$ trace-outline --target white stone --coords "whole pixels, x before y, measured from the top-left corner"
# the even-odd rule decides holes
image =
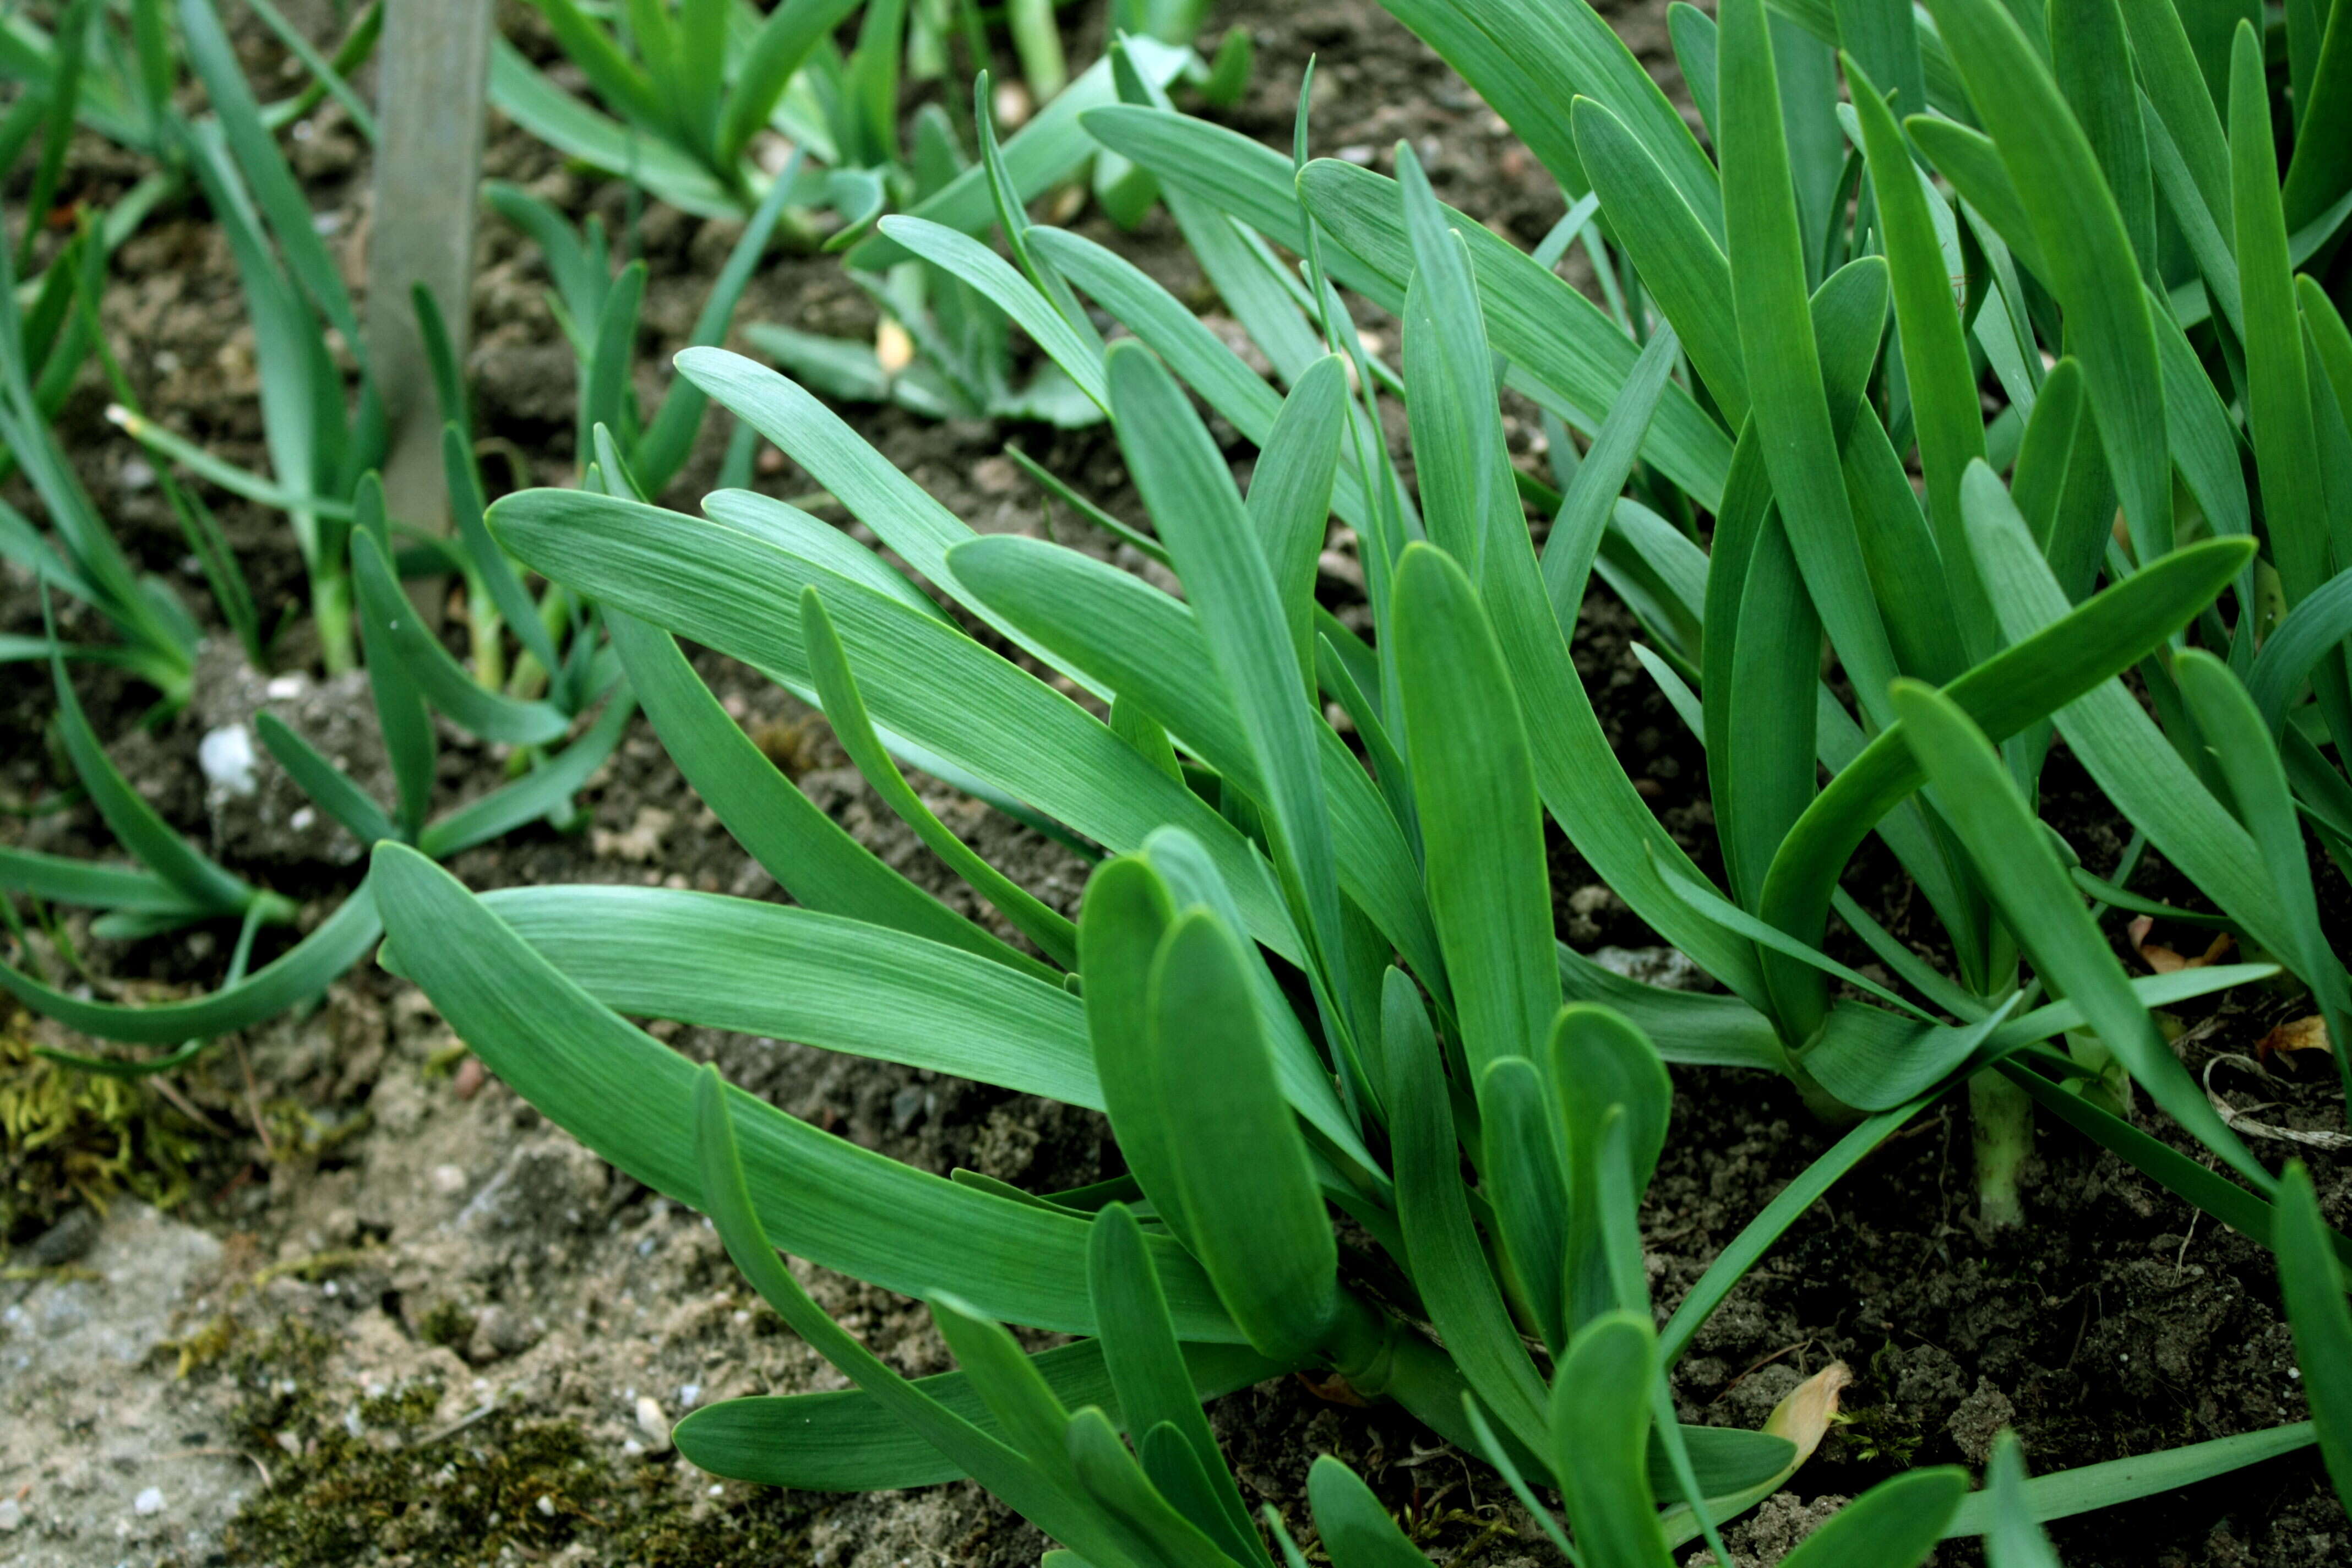
[[[22,1507],[15,1498],[0,1499],[0,1532],[13,1532],[20,1527],[25,1521]]]
[[[636,1425],[648,1441],[651,1450],[657,1453],[667,1451],[671,1444],[670,1425],[659,1403],[650,1395],[641,1395],[635,1401],[635,1416]]]
[[[198,761],[210,785],[239,797],[252,796],[257,787],[255,773],[257,757],[250,733],[241,722],[218,727],[205,733],[199,743]]]
[[[161,1512],[166,1508],[166,1500],[160,1488],[149,1487],[138,1493],[132,1504],[135,1514],[142,1516],[151,1516]]]

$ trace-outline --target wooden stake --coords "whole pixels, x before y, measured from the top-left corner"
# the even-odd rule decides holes
[[[447,530],[446,498],[439,449],[440,416],[411,299],[412,287],[422,281],[439,304],[462,366],[469,337],[473,249],[491,35],[491,0],[388,0],[378,58],[381,138],[376,157],[373,208],[368,247],[368,332],[373,367],[388,421],[390,442],[383,477],[389,511],[410,521]]]

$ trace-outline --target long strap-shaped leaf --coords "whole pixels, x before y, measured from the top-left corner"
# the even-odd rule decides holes
[[[366,883],[296,946],[243,979],[209,994],[183,1002],[138,1006],[94,1002],[58,991],[2,963],[0,984],[30,1007],[84,1034],[136,1044],[159,1045],[208,1037],[240,1029],[323,993],[329,984],[361,960],[383,931]]]
[[[725,712],[667,633],[631,615],[607,608],[605,621],[630,682],[666,749],[698,793],[747,851],[800,903],[808,908],[894,929],[971,952],[1025,973],[1045,976],[1049,968],[965,920],[884,865],[787,779]]]
[[[903,932],[817,911],[712,895],[656,889],[577,886],[501,889],[483,901],[527,943],[600,1003],[627,1016],[667,1018],[905,1063],[1100,1110],[1101,1100],[1079,1001],[1055,983]]]
[[[906,1426],[887,1407],[859,1389],[824,1393],[731,1399],[697,1408],[679,1421],[674,1433],[681,1451],[704,1470],[738,1479],[811,1490],[866,1491],[940,1484],[964,1478],[957,1463]],[[1099,1339],[1087,1339],[1042,1352],[1032,1359],[1041,1375],[1066,1406],[1097,1405],[1121,1426],[1127,1419]],[[1286,1370],[1244,1345],[1182,1346],[1184,1374],[1200,1398],[1208,1399],[1264,1381]],[[993,1419],[961,1372],[917,1380],[917,1387],[983,1430],[995,1431]]]
[[[2088,911],[2078,902],[2062,865],[1983,734],[1950,698],[1924,686],[1906,681],[1894,693],[1906,741],[1940,795],[1943,806],[2011,930],[2053,985],[2082,1006],[2093,1029],[2156,1101],[2259,1191],[2269,1193],[2274,1179],[2222,1121],[2155,1028]]]
[[[1227,691],[1205,673],[1214,667],[1195,610],[1130,574],[1066,546],[1016,536],[997,534],[955,547],[956,568],[974,595],[1167,728],[1168,733],[1243,794],[1262,802],[1269,793]],[[1313,732],[1340,885],[1417,967],[1443,973],[1415,858],[1381,794],[1365,776],[1361,763],[1335,732],[1318,723]]]
[[[1339,1311],[1336,1246],[1310,1167],[1307,1145],[1283,1097],[1235,936],[1211,910],[1196,907],[1178,912],[1159,944],[1146,979],[1150,1070],[1158,1087],[1158,1105],[1190,1235],[1190,1245],[1251,1344],[1276,1360],[1302,1360],[1322,1346]]]
[[[1619,1311],[1598,1318],[1580,1330],[1568,1350],[1552,1389],[1552,1457],[1573,1533],[1588,1563],[1611,1568],[1668,1568],[1672,1563],[1648,1479],[1645,1461],[1652,1388],[1657,1369],[1656,1338],[1644,1314]]]
[[[1988,1490],[1968,1496],[1945,1529],[1946,1539],[1989,1534],[1995,1529],[1997,1508],[2037,1524],[2083,1514],[2187,1487],[2310,1446],[2316,1436],[2312,1423],[2302,1422],[2035,1477],[2001,1500]]]
[[[1968,1474],[1956,1466],[1909,1470],[1876,1486],[1843,1508],[1782,1561],[1786,1568],[1916,1568],[1931,1553],[1969,1489]]]
[[[2241,539],[2201,542],[2157,563],[2076,608],[2060,608],[2042,626],[2004,615],[2012,645],[1950,684],[1946,692],[1987,733],[2001,739],[2084,695],[2132,665],[2198,613],[2250,557],[2251,542]],[[1776,854],[1759,910],[1763,919],[1802,940],[1819,942],[1836,878],[1874,820],[1918,786],[1925,776],[1890,730],[1874,738],[1813,802]],[[2048,583],[2048,569],[1990,469],[1970,469],[1979,508],[2000,504],[2014,521],[2015,553],[2032,552],[2032,564]],[[1998,605],[2011,580],[1981,561]],[[2065,605],[2053,583],[2048,592]]]
[[[1719,242],[1621,121],[1597,101],[1579,98],[1572,106],[1574,131],[1585,168],[1618,241],[1633,262],[1641,279],[1685,341],[1692,363],[1735,428],[1748,414],[1747,378],[1731,304],[1728,267]]]
[[[521,558],[589,595],[730,654],[805,689],[810,674],[799,633],[799,595],[811,581],[820,584],[842,643],[860,672],[862,690],[878,724],[1114,850],[1132,848],[1160,825],[1181,824],[1207,845],[1258,940],[1294,961],[1301,950],[1270,877],[1245,840],[1202,802],[1062,694],[940,622],[738,528],[583,492],[541,490],[507,498],[491,509],[492,531]]]
[[[618,1167],[684,1203],[703,1198],[693,1148],[695,1068],[604,1007],[546,961],[453,879],[413,850],[386,844],[375,851],[375,892],[402,968],[501,1079]],[[1085,1333],[1095,1328],[1084,1282],[1086,1221],[935,1178],[828,1135],[745,1095],[731,1101],[748,1168],[761,1195],[761,1217],[797,1254],[905,1294],[945,1286],[1007,1320]],[[1156,1255],[1180,1335],[1228,1343],[1238,1335],[1195,1265],[1171,1243]]]
[[[1985,455],[1983,420],[1969,355],[1931,209],[1934,195],[1923,184],[1898,127],[1873,83],[1849,60],[1846,68],[1855,81],[1854,103],[1885,235],[1904,365],[1928,491],[1928,511],[1969,656],[1981,658],[1997,641],[1996,626],[1969,553],[1959,504],[1959,479],[1968,461]]]
[[[51,639],[50,659],[53,686],[58,705],[57,723],[70,760],[90,800],[122,847],[189,900],[213,913],[240,913],[264,894],[205,854],[166,823],[151,804],[131,786],[100,744],[68,675],[44,589],[44,620]]]
[[[1176,383],[1147,351],[1131,346],[1112,349],[1108,357],[1109,398],[1128,466],[1171,552],[1257,768],[1279,868],[1320,961],[1309,976],[1332,988],[1339,1016],[1346,1017],[1339,886],[1317,747],[1319,719],[1308,702],[1272,568],[1221,455]]]
[[[2329,538],[2303,333],[2294,297],[2277,181],[2267,82],[2261,43],[2251,26],[2242,25],[2233,46],[2230,105],[2235,246],[2245,314],[2245,399],[2273,552],[2290,609],[2317,587],[2328,573]]]
[[[1137,1553],[1049,1471],[930,1397],[834,1322],[809,1297],[772,1247],[746,1178],[726,1086],[713,1066],[691,1074],[698,1191],[739,1269],[794,1331],[892,1413],[1019,1511],[1097,1562],[1156,1568],[1150,1552]]]
[[[1881,726],[1889,721],[1884,692],[1896,668],[1867,579],[1844,487],[1807,298],[1806,273],[1770,39],[1761,0],[1730,0],[1720,15],[1725,32],[1721,105],[1727,242],[1733,294],[1751,404],[1776,500],[1821,620],[1845,665],[1864,710]]]
[[[1584,187],[1567,110],[1574,94],[1601,101],[1633,129],[1712,231],[1719,228],[1720,198],[1714,168],[1648,73],[1605,21],[1583,0],[1535,8],[1504,0],[1386,0],[1388,8],[1429,44],[1491,102],[1562,186],[1573,195]]]
[[[1302,201],[1316,221],[1321,252],[1332,281],[1359,291],[1391,313],[1400,310],[1413,268],[1391,181],[1349,163],[1318,159],[1298,173],[1285,156],[1222,127],[1173,112],[1116,105],[1087,113],[1087,128],[1099,142],[1149,168],[1170,186],[1189,190],[1283,247],[1303,254],[1308,246],[1300,214]],[[1568,283],[1472,219],[1449,209],[1446,221],[1460,229],[1470,250],[1490,339],[1512,363],[1507,383],[1581,430],[1595,429],[1637,359],[1638,348],[1608,315]],[[1678,387],[1668,394],[1644,453],[1703,505],[1711,505],[1721,487],[1729,445],[1719,427]]]
[[[2321,1448],[2339,1496],[2352,1491],[2352,1314],[2346,1310],[2344,1275],[2333,1253],[2308,1173],[2300,1161],[2290,1163],[2281,1183],[2273,1237],[2283,1293]]]
[[[2308,854],[2284,768],[2249,695],[2225,664],[2201,649],[2187,649],[2175,658],[2174,676],[2235,802],[2238,814],[2254,841],[2275,889],[2278,916],[2298,938],[2297,972],[2308,978],[2333,1035],[2352,1040],[2352,980],[2327,940],[2318,909]],[[2352,1051],[2336,1058],[2347,1088],[2352,1088]]]
[[[2044,63],[2011,14],[1995,0],[1931,0],[1929,7],[1988,127],[2041,251],[2041,270],[2067,315],[2068,350],[2083,362],[2101,435],[2140,560],[2151,561],[2171,547],[2170,485],[2162,388],[2149,310],[2129,234],[2094,152]]]
[[[550,702],[519,700],[482,688],[424,626],[420,615],[403,595],[394,570],[373,533],[355,530],[352,543],[355,580],[362,610],[372,626],[385,632],[389,656],[400,659],[425,700],[465,729],[486,739],[519,745],[543,745],[562,737],[572,718]]]
[[[2116,682],[2106,681],[2081,693],[2056,712],[2058,729],[2101,789],[2176,867],[2262,946],[2286,956],[2300,951],[2294,936],[2279,919],[2271,885],[2252,839],[2186,763],[2137,700]],[[2015,641],[2040,634],[2067,614],[2065,597],[1990,471],[1976,468],[1967,482],[1971,538],[2006,635]],[[2228,540],[2189,548],[2245,550],[2244,541]],[[2129,586],[2154,568],[2144,568],[2120,586]]]
[[[1382,1043],[1400,1223],[1411,1273],[1435,1328],[1482,1404],[1518,1439],[1541,1453],[1547,1427],[1544,1383],[1523,1346],[1472,1219],[1461,1175],[1461,1160],[1437,1039],[1409,979],[1391,970],[1386,989]]]
[[[1094,1222],[1089,1243],[1090,1289],[1098,1317],[1103,1361],[1129,1429],[1137,1433],[1165,1432],[1184,1447],[1210,1494],[1211,1517],[1193,1521],[1238,1562],[1272,1566],[1202,1408],[1202,1395],[1173,1331],[1140,1226],[1124,1204],[1105,1206]],[[1147,1470],[1154,1468],[1150,1450],[1144,1454]]]
[[[948,829],[906,781],[875,733],[862,697],[816,584],[803,588],[800,605],[804,648],[826,717],[856,765],[893,812],[942,860],[1056,963],[1070,968],[1076,964],[1075,924],[995,868]]]
[[[1506,1056],[1539,1059],[1540,1045],[1560,1004],[1539,805],[1525,727],[1502,654],[1470,580],[1449,556],[1433,546],[1413,545],[1399,561],[1393,622],[1408,747],[1423,836],[1428,892],[1472,1073]]]

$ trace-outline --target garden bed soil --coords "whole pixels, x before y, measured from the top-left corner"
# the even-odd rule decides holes
[[[667,1425],[713,1398],[840,1386],[842,1380],[755,1301],[703,1219],[611,1171],[474,1064],[420,994],[363,963],[311,1011],[263,1025],[150,1088],[74,1100],[63,1144],[7,1172],[12,1273],[0,1285],[0,1560],[38,1568],[109,1564],[812,1563],[823,1568],[1032,1563],[1045,1542],[968,1485],[846,1499],[716,1481],[675,1455]],[[1989,1234],[1976,1222],[1965,1108],[1956,1098],[1919,1118],[1809,1212],[1696,1338],[1675,1382],[1685,1420],[1754,1426],[1804,1376],[1839,1360],[1854,1374],[1842,1421],[1789,1490],[1726,1532],[1743,1564],[1773,1563],[1843,1500],[1907,1464],[1981,1462],[1993,1431],[2014,1424],[2041,1471],[2296,1421],[2306,1414],[2268,1254],[2049,1123],[2024,1179],[2025,1226]],[[1298,70],[1317,54],[1317,149],[1386,167],[1397,138],[1413,142],[1443,197],[1530,246],[1559,214],[1558,191],[1482,103],[1393,20],[1363,0],[1234,11],[1257,35],[1259,75],[1234,124],[1286,146]],[[101,674],[79,678],[94,720],[143,794],[233,866],[303,900],[310,927],[356,881],[356,854],[268,783],[250,800],[206,795],[196,742],[266,704],[373,778],[360,679],[319,682],[297,626],[269,680],[213,655],[191,711],[146,731],[141,692]],[[938,1173],[961,1165],[1043,1191],[1119,1169],[1102,1119],[1019,1095],[781,1042],[656,1025],[655,1035],[816,1125]],[[1306,1468],[1324,1451],[1353,1463],[1438,1561],[1508,1567],[1557,1561],[1493,1474],[1390,1409],[1332,1403],[1291,1379],[1220,1399],[1212,1415],[1252,1501],[1273,1503],[1304,1539]],[[234,461],[261,464],[250,334],[220,234],[195,211],[161,214],[118,257],[106,319],[151,415]],[[1642,1221],[1654,1294],[1667,1310],[1757,1210],[1834,1138],[1778,1079],[1677,1069],[1673,1134]],[[642,718],[580,797],[588,820],[569,835],[533,826],[452,865],[472,887],[603,880],[780,896],[677,775]],[[2346,1561],[2352,1533],[2312,1449],[2183,1492],[2055,1527],[2073,1568],[2291,1568]],[[494,485],[566,482],[572,470],[572,361],[541,299],[545,279],[518,236],[485,219],[471,368]],[[865,410],[845,412],[889,458],[980,530],[1039,532],[1042,500],[1001,451],[1011,438],[1124,517],[1139,514],[1109,437]],[[1575,656],[1609,731],[1669,832],[1704,859],[1712,850],[1699,751],[1632,657],[1633,620],[1597,588],[1580,622]],[[821,720],[737,664],[706,653],[696,663],[747,731],[864,843],[959,908],[988,917],[849,769]],[[137,561],[203,597],[145,456],[104,423],[95,378],[68,405],[60,436]],[[69,779],[50,734],[47,682],[21,666],[0,687],[5,841],[81,855],[109,850],[88,809],[22,815]],[[637,237],[650,268],[641,388],[655,396],[734,230],[648,207]],[[368,219],[363,147],[331,104],[289,145],[354,287]],[[756,279],[739,318],[863,337],[874,313],[828,258],[775,258]],[[111,944],[68,927],[108,994],[161,999],[217,981],[219,932]],[[949,1364],[922,1312],[903,1299],[795,1263],[822,1305],[908,1374]],[[920,780],[949,824],[1053,904],[1074,910],[1085,867],[1049,840]],[[627,197],[494,121],[488,171],[624,230]],[[1581,948],[1653,949],[1656,941],[1562,841],[1554,853],[1560,934]],[[2214,1085],[2276,1126],[2342,1126],[2334,1075],[2322,1063],[2262,1081],[2226,1067]],[[2293,996],[2255,991],[2181,1017],[2180,1049],[2197,1072],[2302,1011]],[[299,560],[277,519],[215,497],[268,620],[303,592]],[[1129,236],[1079,219],[1200,309],[1215,307],[1163,214]],[[2093,867],[2111,868],[2123,843],[2063,753],[2053,773],[2053,816]],[[16,1012],[0,1023],[0,1090],[27,1093],[26,1043],[89,1044]],[[139,174],[122,155],[84,137],[66,194],[102,202]],[[1612,17],[1646,65],[1678,93],[1660,5],[1643,0]],[[449,735],[441,784],[451,800],[496,780],[499,754]],[[1320,589],[1342,615],[1361,613],[1350,541],[1335,535]],[[72,1186],[126,1147],[136,1184],[99,1210]],[[1906,933],[1899,878],[1870,860],[1851,881]],[[2352,1188],[2323,1150],[2305,1148],[2331,1220],[2352,1219]],[[687,507],[717,473],[717,417],[667,501]],[[5,630],[37,626],[38,604],[17,576],[0,585]],[[1139,557],[1060,516],[1055,534],[1135,568]],[[269,80],[283,58],[255,28],[238,29],[247,65]],[[793,496],[809,481],[771,453],[758,487]],[[1514,416],[1514,453],[1538,462],[1533,419]],[[1943,1568],[1980,1562],[1973,1542],[1941,1548]],[[2185,896],[2158,865],[2139,887]]]

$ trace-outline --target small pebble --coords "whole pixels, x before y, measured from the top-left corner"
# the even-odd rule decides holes
[[[672,1443],[669,1423],[658,1402],[649,1395],[641,1395],[635,1402],[635,1415],[636,1425],[647,1439],[652,1452],[666,1452]]]
[[[250,734],[243,724],[228,724],[208,731],[198,743],[199,766],[209,784],[233,796],[251,796],[257,788],[256,771],[257,761]]]
[[[298,698],[303,694],[308,683],[305,678],[299,674],[288,674],[271,678],[265,689],[268,698],[272,700],[286,700]]]
[[[457,1068],[453,1079],[453,1089],[460,1100],[470,1100],[480,1089],[487,1079],[487,1070],[479,1058],[469,1054],[461,1059]]]
[[[553,1498],[548,1495],[542,1495],[537,1500],[536,1506],[537,1510],[543,1517],[551,1518],[555,1517],[557,1510]]]
[[[166,1500],[163,1493],[159,1488],[150,1487],[137,1494],[132,1505],[135,1513],[142,1516],[151,1516],[161,1512],[166,1508]]]
[[[455,1164],[446,1163],[434,1167],[430,1174],[430,1180],[435,1189],[441,1194],[454,1195],[463,1191],[467,1184],[466,1173],[462,1168]]]
[[[13,1498],[0,1499],[0,1532],[13,1532],[19,1528],[24,1521],[22,1506]]]

